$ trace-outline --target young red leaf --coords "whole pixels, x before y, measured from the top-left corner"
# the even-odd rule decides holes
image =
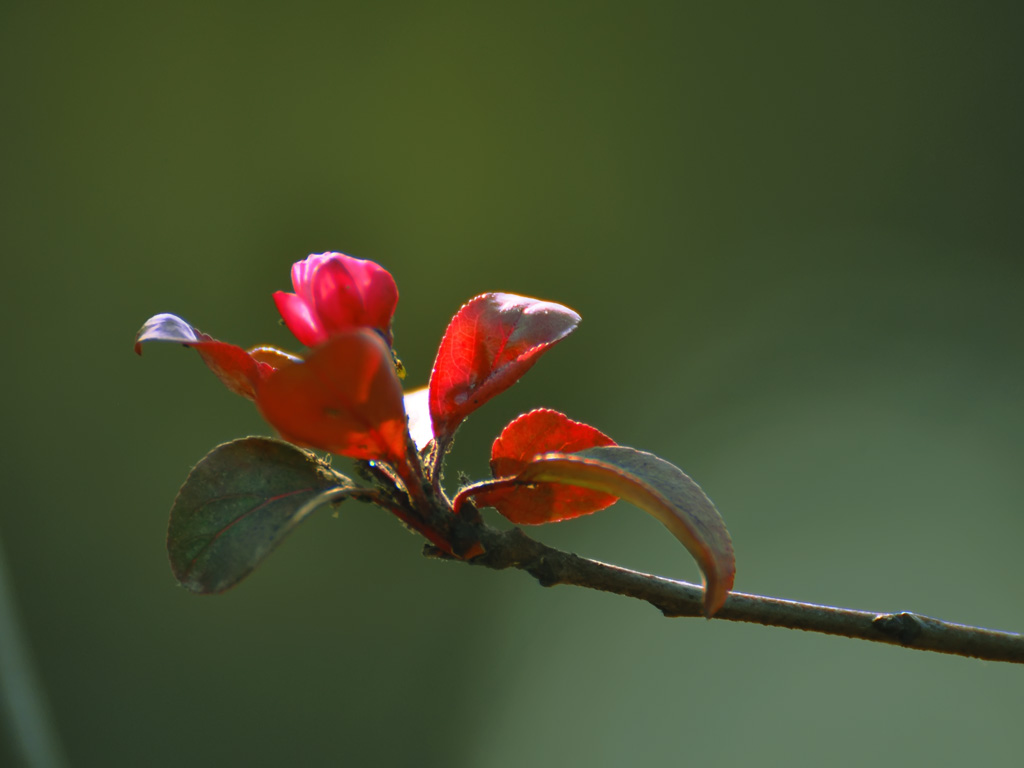
[[[173,574],[180,583],[191,591],[199,593],[222,592],[242,580],[312,511],[326,501],[344,499],[344,490],[338,487],[347,481],[310,453],[271,438],[250,437],[226,443],[214,449],[193,468],[178,494],[172,507],[168,532],[167,547]]]
[[[148,319],[135,337],[135,352],[142,355],[142,343],[150,341],[175,342],[196,350],[206,364],[231,391],[253,400],[260,381],[270,375],[284,358],[297,359],[277,350],[272,350],[279,356],[276,364],[272,362],[270,354],[266,351],[273,348],[259,348],[261,355],[254,354],[257,350],[249,352],[235,345],[219,341],[200,331],[182,319],[172,314],[159,314]]]
[[[537,455],[549,453],[572,453],[599,446],[615,445],[614,441],[595,428],[572,420],[560,412],[548,409],[537,409],[519,417],[506,426],[492,446],[490,467],[495,478],[516,477]],[[514,484],[494,487],[474,494],[474,502],[479,506],[492,506],[513,523],[533,525],[570,519],[595,512],[616,503],[616,496],[572,485],[542,482],[530,485]]]
[[[651,454],[622,446],[595,447],[576,453],[551,453],[535,458],[515,478],[498,480],[465,489],[455,500],[456,511],[466,498],[513,484],[563,483],[615,495],[650,513],[666,526],[695,558],[704,576],[705,588],[704,614],[710,617],[722,607],[733,585],[735,573],[735,559],[730,537],[723,521],[713,504],[694,481],[672,464]]]
[[[381,460],[396,466],[404,466],[406,459],[406,421],[401,384],[395,373],[390,352],[379,334],[371,330],[360,330],[336,335],[312,352],[303,362],[284,366],[260,384],[255,401],[264,417],[283,437],[291,442],[358,459]]]
[[[434,435],[439,442],[446,443],[465,417],[491,398],[508,388],[532,367],[541,353],[575,329],[581,317],[572,310],[558,304],[505,293],[490,293],[476,297],[461,308],[449,325],[437,354],[429,385],[429,405]]]

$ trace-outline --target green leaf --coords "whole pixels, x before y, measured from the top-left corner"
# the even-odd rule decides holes
[[[694,481],[674,465],[652,454],[621,446],[603,446],[568,454],[550,453],[536,458],[514,479],[518,483],[555,482],[579,486],[615,495],[650,513],[666,526],[695,558],[704,576],[705,584],[704,612],[709,618],[722,607],[733,585],[735,573],[735,559],[730,537],[723,521],[714,505]]]
[[[167,546],[173,574],[182,585],[195,593],[215,593],[225,591],[243,579],[312,511],[325,502],[343,500],[349,491],[348,480],[312,454],[281,441],[262,437],[248,437],[217,446],[193,468],[179,492],[171,509]]]

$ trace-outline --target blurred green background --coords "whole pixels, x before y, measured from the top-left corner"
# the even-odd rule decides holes
[[[385,514],[360,505],[310,519],[246,583],[222,597],[196,597],[175,586],[163,552],[167,510],[189,467],[218,442],[268,431],[249,403],[228,393],[189,351],[157,345],[136,359],[131,336],[150,314],[173,311],[227,342],[292,346],[269,295],[288,286],[289,264],[314,251],[337,250],[385,264],[401,287],[395,342],[415,385],[425,383],[445,323],[465,299],[491,289],[561,301],[583,314],[581,329],[463,427],[447,473],[482,477],[489,443],[510,417],[546,404],[684,467],[716,501],[731,530],[738,556],[737,590],[881,611],[905,610],[1012,631],[1024,631],[1024,391],[1023,13],[1015,3],[191,3],[7,3],[0,9],[3,303],[5,342],[2,542],[17,612],[69,764],[76,766],[373,765],[737,765],[1012,764],[1024,749],[1024,674],[1020,668],[729,622],[664,619],[648,605],[565,587],[543,590],[526,576],[422,560],[419,542]],[[623,504],[601,515],[533,531],[541,540],[617,564],[693,581],[700,577],[689,556],[656,521]],[[0,764],[15,764],[12,732],[6,727]]]

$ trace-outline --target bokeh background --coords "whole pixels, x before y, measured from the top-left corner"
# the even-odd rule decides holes
[[[33,3],[9,0],[0,9],[4,377],[2,546],[20,634],[29,649],[66,762],[72,766],[377,765],[709,765],[1014,764],[1024,749],[1024,672],[1016,667],[727,622],[665,619],[648,605],[567,587],[544,590],[527,577],[423,560],[419,542],[384,513],[359,505],[311,518],[244,584],[222,597],[195,597],[173,584],[163,551],[167,509],[190,466],[220,441],[269,432],[249,403],[226,392],[190,351],[156,345],[136,359],[131,336],[151,313],[173,311],[225,341],[293,346],[269,295],[288,286],[289,264],[312,252],[339,250],[386,265],[401,287],[395,342],[413,385],[425,383],[445,323],[465,299],[491,289],[561,301],[583,314],[581,328],[463,427],[447,476],[484,476],[488,444],[506,421],[530,407],[553,406],[685,468],[717,502],[735,538],[739,590],[879,611],[905,610],[1012,631],[1024,631],[1024,333],[1023,13],[1015,3],[348,3]],[[541,540],[617,564],[693,581],[700,577],[688,554],[654,520],[623,504],[594,517],[534,531]],[[0,763],[18,764],[8,720]]]

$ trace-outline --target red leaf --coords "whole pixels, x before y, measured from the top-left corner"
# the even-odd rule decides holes
[[[531,461],[541,454],[550,453],[569,454],[599,446],[615,445],[614,441],[595,428],[573,420],[554,410],[538,409],[518,417],[507,426],[493,444],[490,465],[494,478],[514,477],[524,470]],[[618,500],[616,496],[571,485],[543,482],[530,485],[508,485],[495,487],[474,495],[474,502],[479,506],[492,506],[513,523],[533,525],[565,520],[592,513],[612,505]]]
[[[270,375],[279,365],[270,362],[269,348],[260,348],[251,353],[235,345],[219,341],[200,331],[182,319],[172,314],[159,314],[148,319],[135,338],[135,352],[142,355],[142,343],[150,341],[175,342],[196,350],[210,369],[216,374],[229,390],[250,399],[255,399],[256,391],[260,381]],[[281,358],[295,359],[278,350],[272,350]]]
[[[263,378],[272,374],[275,368],[267,363],[257,361],[249,353],[238,346],[214,340],[191,345],[200,355],[206,364],[230,390],[249,399],[255,399],[257,387]]]
[[[488,400],[508,388],[532,367],[541,353],[575,329],[581,317],[572,310],[558,304],[505,293],[489,293],[476,297],[461,308],[449,325],[439,349],[430,380],[429,405],[434,434],[438,442],[445,443],[466,417]]]
[[[395,373],[390,352],[378,333],[371,330],[359,330],[336,335],[312,352],[303,362],[284,366],[262,382],[257,392],[256,402],[263,416],[290,442],[358,459],[381,460],[399,467],[406,465],[406,421],[401,384]]]

